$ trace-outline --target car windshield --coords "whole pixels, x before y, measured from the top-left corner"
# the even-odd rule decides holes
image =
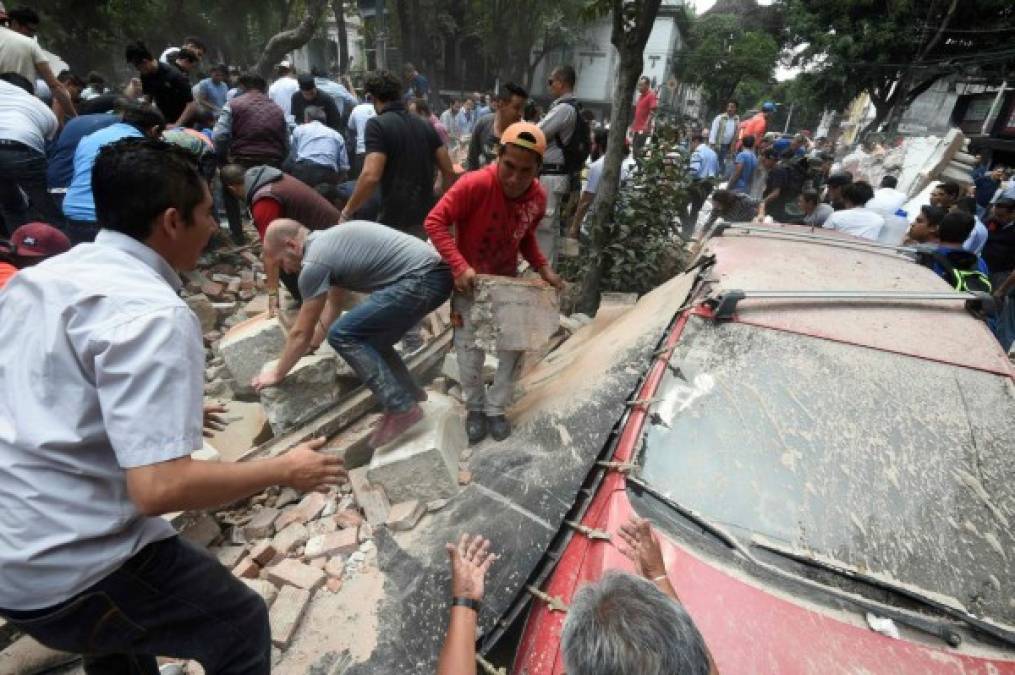
[[[1015,625],[1015,485],[1011,469],[1015,447],[1015,389],[1010,378],[862,347],[736,323],[720,323],[691,316],[671,360],[683,377],[668,371],[657,394],[656,424],[650,426],[640,459],[644,481],[745,541],[758,535],[778,545],[828,557],[874,575],[958,600],[972,613]]]

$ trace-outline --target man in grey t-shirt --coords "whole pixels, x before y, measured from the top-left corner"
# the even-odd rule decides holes
[[[381,447],[420,421],[423,414],[417,402],[426,398],[393,346],[410,329],[449,298],[453,283],[449,268],[434,249],[424,241],[381,224],[365,221],[349,221],[323,231],[312,233],[295,220],[278,219],[268,227],[264,241],[265,253],[278,260],[287,272],[298,273],[303,304],[274,372],[263,373],[252,382],[256,390],[279,383],[309,348],[316,349],[325,339],[347,362],[381,402],[385,414],[370,440],[372,447]],[[339,317],[342,295],[344,289],[371,294],[367,300]]]

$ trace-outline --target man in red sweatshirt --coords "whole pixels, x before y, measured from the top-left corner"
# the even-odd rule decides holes
[[[508,127],[502,134],[496,162],[460,178],[431,211],[424,222],[430,240],[453,271],[455,291],[451,299],[456,328],[454,341],[467,408],[466,430],[470,443],[477,443],[489,434],[499,441],[510,436],[511,428],[504,412],[511,399],[520,351],[500,351],[498,369],[488,396],[484,388],[482,372],[485,353],[476,346],[469,316],[476,274],[516,276],[519,252],[545,281],[561,290],[564,284],[544,257],[536,241],[535,230],[545,214],[547,196],[537,180],[547,143],[543,132],[534,124],[519,122]]]

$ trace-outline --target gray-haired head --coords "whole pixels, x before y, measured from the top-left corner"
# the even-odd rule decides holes
[[[636,675],[709,675],[709,662],[703,638],[684,609],[650,582],[627,573],[610,571],[599,582],[585,586],[576,594],[569,608],[562,634],[561,649],[567,675],[610,675],[618,673]]]
[[[312,121],[318,121],[322,123],[326,123],[327,117],[325,110],[319,106],[309,106],[305,109],[304,116],[304,122],[308,123]]]

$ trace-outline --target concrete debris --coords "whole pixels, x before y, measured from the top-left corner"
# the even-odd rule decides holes
[[[232,572],[235,576],[246,579],[257,579],[260,573],[261,567],[248,556],[242,560],[233,568]]]
[[[338,593],[341,589],[344,581],[340,578],[335,578],[333,577],[328,579],[325,583],[327,590],[332,593]]]
[[[191,454],[191,458],[194,460],[203,461],[221,461],[221,453],[207,441],[205,441],[201,449]]]
[[[280,530],[292,523],[299,523],[304,524],[318,517],[329,500],[324,494],[317,492],[311,492],[306,494],[296,506],[288,508],[280,514],[275,522],[276,529]]]
[[[336,357],[329,355],[304,356],[278,385],[261,390],[260,399],[272,429],[277,436],[314,417],[337,404],[342,392],[337,380],[335,363]],[[272,360],[263,365],[263,372],[274,368],[277,361]]]
[[[233,400],[226,403],[227,412],[219,414],[226,423],[224,430],[215,432],[208,440],[220,453],[224,461],[235,461],[252,447],[272,438],[272,433],[263,410],[260,404]]]
[[[348,528],[327,534],[316,536],[308,540],[304,553],[304,557],[311,558],[322,556],[348,555],[357,550],[359,544],[357,529]]]
[[[421,404],[425,414],[424,419],[405,435],[376,450],[367,470],[369,482],[383,487],[388,498],[397,502],[417,499],[424,501],[451,497],[458,493],[458,468],[459,454],[466,446],[465,432],[459,408],[449,397],[436,395]]]
[[[310,536],[306,526],[301,523],[296,522],[289,525],[283,529],[279,530],[272,540],[272,545],[280,554],[287,554],[298,546],[301,546],[306,543]]]
[[[235,567],[240,562],[244,556],[244,546],[228,545],[212,550],[213,553],[224,567],[231,569]]]
[[[349,481],[356,500],[363,511],[367,521],[378,526],[386,522],[390,506],[390,502],[383,487],[373,485],[368,477],[368,467],[362,467],[348,471]]]
[[[219,344],[219,350],[237,385],[237,394],[253,395],[254,391],[250,384],[251,380],[261,372],[265,364],[278,358],[285,345],[286,333],[282,325],[278,320],[261,316],[240,323],[230,329],[222,338]]]
[[[426,504],[417,500],[411,500],[393,505],[389,513],[387,522],[386,523],[389,529],[396,531],[403,531],[412,529],[426,512]]]
[[[339,529],[338,525],[333,518],[323,518],[307,524],[307,531],[311,539],[312,538],[318,536],[325,535],[334,532]]]
[[[275,532],[275,522],[279,517],[281,512],[276,508],[267,507],[255,512],[253,516],[244,528],[244,533],[248,540],[262,539],[273,536]]]
[[[310,600],[311,595],[309,591],[291,586],[284,586],[279,592],[269,611],[269,616],[272,644],[280,649],[284,649],[288,647]]]
[[[365,416],[333,438],[320,451],[336,455],[342,458],[347,469],[357,468],[368,463],[372,455],[373,450],[368,441],[381,417],[380,413],[372,413]]]
[[[221,535],[221,529],[215,518],[206,512],[193,512],[186,514],[181,525],[176,527],[182,536],[198,546],[207,547]]]
[[[219,314],[215,309],[211,301],[203,294],[199,294],[188,297],[185,301],[197,317],[200,323],[202,334],[207,333],[215,329],[219,318]]]
[[[275,503],[275,508],[281,508],[288,505],[297,503],[300,499],[300,493],[291,487],[284,487],[277,497]]]
[[[470,484],[472,480],[472,472],[467,470],[460,469],[458,473],[458,484],[464,486]]]
[[[559,300],[555,289],[538,279],[515,278],[491,275],[478,275],[469,317],[473,326],[477,346],[491,354],[499,350],[531,351],[539,349],[559,328]]]
[[[334,520],[340,528],[357,528],[363,522],[363,518],[358,511],[351,509],[345,509],[334,515]]]
[[[325,573],[330,577],[337,578],[342,578],[345,568],[345,559],[341,556],[334,556],[329,559],[324,568]]]
[[[267,568],[268,580],[281,588],[288,585],[307,590],[312,592],[322,585],[326,577],[325,573],[321,570],[291,558],[285,558],[274,566]]]

